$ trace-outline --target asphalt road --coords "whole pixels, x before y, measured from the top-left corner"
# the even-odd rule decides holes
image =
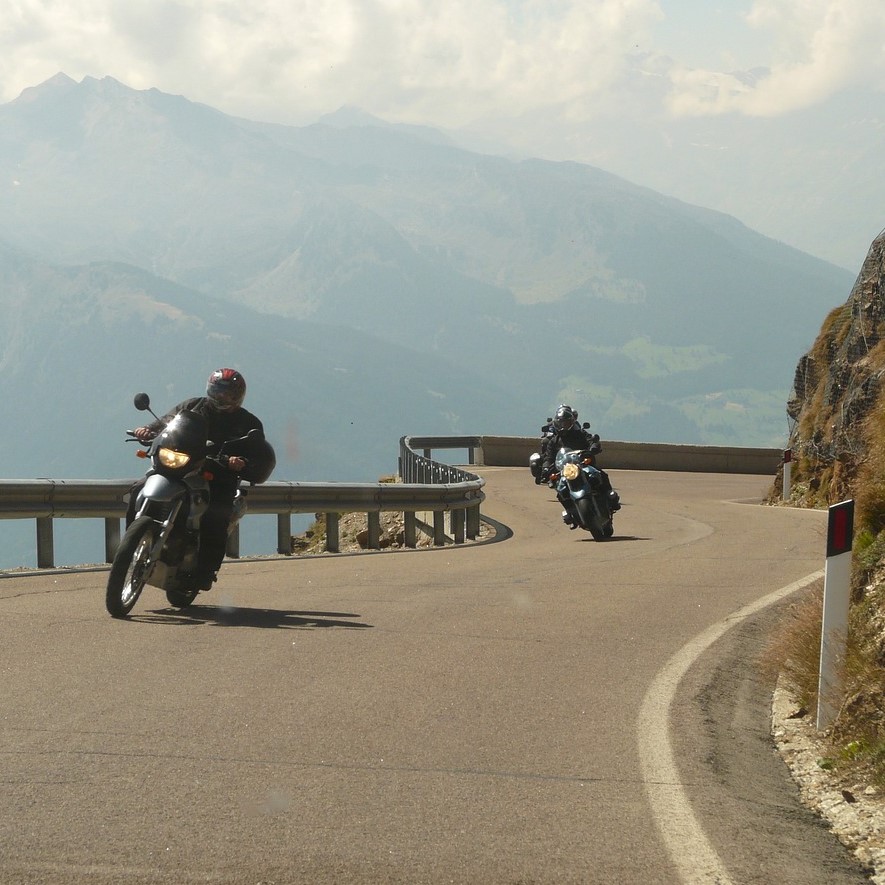
[[[759,607],[759,602],[824,568],[826,515],[757,505],[770,480],[763,477],[611,471],[623,502],[611,542],[598,543],[563,526],[551,491],[533,485],[526,469],[485,468],[488,515],[507,527],[498,542],[443,549],[228,563],[214,589],[186,611],[170,609],[160,591],[148,587],[128,620],[114,620],[104,612],[104,571],[4,576],[0,581],[0,783],[0,883],[124,883],[503,883],[799,883],[806,885],[865,882],[862,870],[817,819],[805,811],[767,732],[771,684],[756,663],[789,600]]]

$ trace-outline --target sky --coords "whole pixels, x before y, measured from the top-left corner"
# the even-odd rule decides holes
[[[110,76],[137,90],[156,87],[237,115],[274,122],[303,124],[347,104],[392,120],[458,128],[490,115],[521,116],[552,104],[559,107],[566,120],[585,121],[604,111],[606,97],[637,64],[647,74],[668,81],[660,112],[672,115],[778,115],[809,106],[855,84],[885,87],[885,4],[875,0],[444,0],[159,0],[0,0],[0,103],[62,71],[73,78]],[[767,67],[770,73],[751,85],[729,72]]]

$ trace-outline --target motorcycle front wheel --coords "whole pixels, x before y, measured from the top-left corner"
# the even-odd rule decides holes
[[[597,523],[596,514],[592,505],[588,500],[582,498],[574,502],[580,518],[581,523],[589,530],[594,540],[599,541],[608,540],[613,534],[613,525],[611,519],[607,520],[600,528]]]
[[[134,606],[146,582],[150,566],[150,555],[155,539],[155,521],[146,515],[134,520],[125,533],[114,558],[109,575],[106,594],[106,608],[111,615],[118,618],[126,617]]]

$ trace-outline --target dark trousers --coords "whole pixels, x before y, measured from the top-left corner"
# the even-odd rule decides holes
[[[218,571],[224,558],[227,544],[228,531],[237,485],[210,483],[210,504],[200,523],[200,546],[198,568],[199,572],[214,573]]]

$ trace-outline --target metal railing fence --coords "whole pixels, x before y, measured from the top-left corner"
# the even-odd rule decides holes
[[[538,438],[483,436],[403,436],[400,441],[399,469],[400,483],[325,483],[271,482],[249,489],[249,513],[277,515],[277,551],[282,554],[291,554],[291,514],[312,513],[324,515],[326,527],[326,551],[339,552],[339,515],[350,512],[367,513],[369,549],[380,549],[380,512],[397,511],[404,513],[404,538],[406,546],[416,547],[419,532],[431,537],[436,547],[448,542],[458,543],[478,537],[484,480],[473,473],[432,459],[433,450],[466,450],[467,464],[527,467],[529,454],[538,448]],[[41,568],[54,566],[53,521],[59,518],[100,518],[105,520],[105,553],[109,562],[118,544],[131,480],[15,480],[0,480],[0,519],[35,519],[37,527],[37,565]],[[770,448],[707,446],[604,441],[603,463],[607,469],[776,474],[783,450]],[[239,533],[233,533],[228,551],[231,556],[239,556]],[[431,522],[420,517],[432,513]]]
[[[437,547],[449,542],[459,544],[478,537],[484,480],[473,473],[432,460],[432,449],[469,449],[469,463],[474,463],[474,448],[480,445],[479,437],[403,437],[400,441],[400,482],[359,483],[269,482],[248,489],[248,513],[277,515],[277,552],[283,556],[292,554],[291,514],[312,513],[325,516],[325,550],[339,553],[339,519],[343,513],[366,512],[369,549],[380,549],[380,512],[402,512],[404,516],[404,544],[416,548],[419,531],[431,537]],[[37,568],[52,568],[55,564],[53,524],[57,518],[95,518],[104,520],[105,559],[111,562],[121,537],[121,530],[132,480],[93,480],[13,479],[0,481],[0,519],[34,519],[36,523]],[[239,556],[239,534],[236,529],[229,540],[228,555]],[[432,513],[432,525],[419,516]],[[418,454],[412,446],[419,446],[424,454]]]

